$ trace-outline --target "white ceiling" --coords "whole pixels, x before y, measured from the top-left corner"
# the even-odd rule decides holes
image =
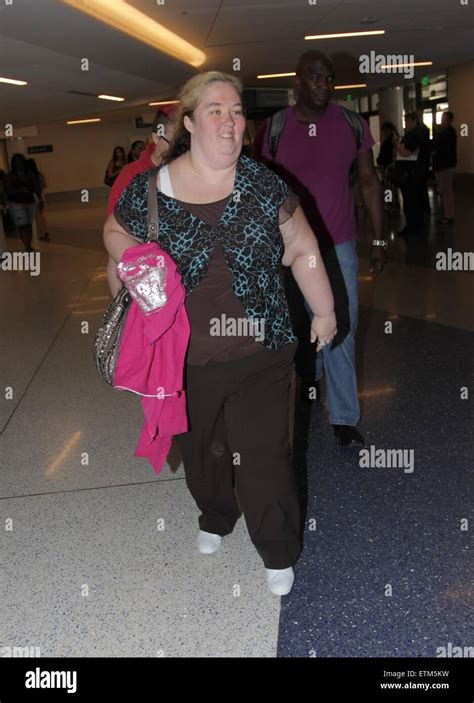
[[[433,60],[433,67],[417,69],[417,75],[437,74],[451,66],[474,58],[474,0],[467,6],[456,0],[394,0],[390,1],[318,0],[314,6],[309,0],[167,0],[161,6],[154,0],[128,0],[130,4],[203,50],[208,58],[200,70],[219,69],[231,71],[234,57],[241,60],[240,76],[246,86],[271,87],[291,87],[293,79],[256,80],[256,73],[292,72],[299,54],[315,47],[327,52],[335,59],[338,84],[366,81],[372,90],[401,82],[399,77],[379,74],[361,77],[358,71],[358,56],[372,50],[384,54],[413,54],[416,61]],[[0,125],[10,121],[17,126],[59,119],[100,114],[175,96],[176,90],[196,70],[56,0],[13,0],[13,4],[0,6],[0,76],[26,80],[29,85],[21,88],[0,83]],[[379,28],[387,30],[384,36],[304,42],[304,34]],[[104,93],[126,97],[126,103],[107,103],[94,97],[70,94],[71,90],[95,94]],[[89,58],[89,72],[80,70],[80,58]],[[368,16],[378,20],[369,25],[360,24]]]

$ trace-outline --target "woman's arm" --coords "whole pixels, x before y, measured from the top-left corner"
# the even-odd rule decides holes
[[[142,243],[141,241],[129,235],[119,224],[112,213],[107,219],[104,226],[103,237],[104,245],[109,255],[109,259],[107,267],[107,279],[112,296],[115,297],[122,286],[122,283],[116,273],[116,265],[120,260],[124,252],[129,248]]]
[[[285,248],[282,264],[291,267],[294,277],[304,297],[308,303],[314,315],[311,330],[311,342],[318,340],[320,345],[329,343],[336,333],[336,321],[334,311],[334,301],[332,291],[316,238],[300,206],[298,206],[292,217],[279,227],[282,235]]]
[[[107,218],[104,226],[103,235],[103,239],[104,245],[110,256],[116,263],[118,263],[127,249],[142,243],[142,241],[128,234],[124,228],[117,221],[113,213]]]
[[[107,279],[110,291],[113,298],[117,295],[123,284],[117,275],[116,270],[117,265],[113,258],[109,256],[107,267]]]

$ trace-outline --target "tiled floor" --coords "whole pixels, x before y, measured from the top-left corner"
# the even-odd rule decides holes
[[[145,461],[132,456],[142,419],[137,397],[115,392],[98,379],[91,358],[92,339],[108,300],[101,232],[105,202],[96,200],[87,205],[61,201],[47,206],[52,243],[41,243],[41,276],[0,270],[1,367],[0,374],[1,523],[14,528],[2,530],[3,573],[0,644],[40,647],[42,656],[276,656],[362,656],[435,656],[437,646],[474,644],[472,640],[472,423],[470,400],[460,400],[460,387],[472,387],[472,273],[436,271],[434,255],[449,248],[470,250],[474,206],[462,182],[457,196],[458,218],[453,229],[431,227],[424,240],[403,240],[394,234],[398,220],[387,221],[387,236],[392,234],[389,265],[375,282],[368,277],[367,247],[361,244],[361,319],[358,348],[363,424],[368,446],[414,449],[414,473],[391,469],[360,469],[357,456],[335,448],[324,409],[317,403],[310,414],[298,408],[295,457],[307,502],[307,519],[316,518],[316,530],[308,530],[293,592],[281,601],[266,590],[262,565],[250,542],[243,520],[218,554],[202,558],[193,548],[198,513],[186,488],[179,456],[174,451],[160,477],[155,475]],[[384,321],[393,321],[393,334],[384,334]],[[470,520],[468,532],[459,528],[464,517]],[[16,240],[8,238],[9,249],[19,248]],[[6,399],[3,388],[12,388],[13,397]],[[364,241],[365,220],[359,224]]]

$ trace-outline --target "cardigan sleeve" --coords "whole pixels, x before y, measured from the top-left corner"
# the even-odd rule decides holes
[[[116,219],[121,226],[132,236],[142,241],[147,240],[147,215],[148,205],[147,200],[148,192],[148,183],[146,174],[137,174],[132,180],[122,193],[113,211]]]

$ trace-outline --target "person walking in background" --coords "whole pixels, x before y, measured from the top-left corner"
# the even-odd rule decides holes
[[[164,165],[158,171],[158,244],[174,259],[186,290],[186,310],[192,330],[184,375],[190,431],[176,436],[183,459],[187,485],[200,511],[197,547],[203,555],[216,552],[243,512],[250,537],[264,563],[268,588],[276,595],[288,594],[294,582],[293,566],[301,551],[302,524],[296,482],[290,454],[288,419],[289,391],[297,342],[293,334],[279,269],[280,263],[291,268],[312,309],[311,335],[320,348],[329,344],[337,332],[332,293],[316,239],[295,196],[286,183],[266,167],[241,154],[245,121],[242,104],[242,84],[235,76],[215,71],[194,75],[181,90],[175,133]],[[148,173],[137,175],[122,194],[104,229],[104,243],[112,258],[119,263],[124,251],[147,238]]]
[[[380,130],[382,139],[379,154],[377,158],[377,163],[380,169],[382,179],[384,179],[386,170],[393,162],[395,158],[395,142],[399,137],[398,133],[393,123],[387,121],[382,124]]]
[[[44,210],[45,202],[44,191],[47,187],[46,180],[42,172],[38,170],[36,162],[33,158],[26,159],[26,167],[33,177],[35,184],[35,194],[37,198],[35,216],[35,220],[39,239],[48,241],[50,239],[45,216],[44,215]]]
[[[424,219],[425,203],[424,193],[426,186],[426,169],[423,155],[424,143],[424,138],[420,129],[416,112],[410,112],[405,115],[405,135],[395,143],[397,165],[403,175],[400,185],[403,198],[403,208],[406,222],[405,226],[398,234],[403,235],[417,234],[423,231],[425,227]]]
[[[431,147],[430,130],[424,122],[424,114],[423,109],[419,108],[416,111],[417,123],[417,127],[420,137],[421,149],[420,147],[419,164],[424,167],[424,176],[422,200],[424,213],[429,215],[431,208],[429,201],[428,184],[428,179],[431,162]]]
[[[6,174],[3,169],[0,169],[0,237],[0,264],[6,251],[7,247],[5,235],[5,218],[4,216],[7,211],[5,187]]]
[[[127,159],[127,163],[131,163],[139,159],[142,152],[145,148],[145,142],[142,140],[137,140],[132,143]]]
[[[453,126],[454,114],[450,111],[445,111],[442,116],[440,128],[434,140],[433,169],[438,187],[442,200],[444,212],[444,217],[436,222],[439,224],[452,224],[454,221],[454,194],[453,190],[454,170],[457,164],[457,137],[455,128]]]
[[[374,142],[366,121],[355,113],[344,110],[330,100],[335,77],[333,61],[321,51],[308,51],[301,56],[296,67],[297,103],[283,112],[284,122],[275,146],[273,136],[276,116],[262,125],[254,143],[254,156],[275,168],[300,198],[303,210],[317,236],[334,295],[338,329],[338,335],[332,347],[326,346],[316,354],[316,364],[312,353],[305,353],[305,331],[298,334],[303,351],[299,371],[307,397],[325,374],[328,409],[336,440],[343,447],[364,445],[364,438],[357,429],[360,415],[355,364],[355,337],[358,319],[358,261],[353,198],[351,192],[350,174],[355,161],[361,193],[371,221],[373,232],[369,238],[378,242],[370,247],[370,269],[375,275],[381,271],[384,261],[384,249],[381,245],[383,221],[382,194],[381,185],[374,168],[372,150]],[[301,299],[288,270],[287,275],[288,296],[296,319],[302,320],[300,309],[309,304]]]
[[[26,160],[23,154],[19,153],[14,153],[11,159],[11,169],[5,180],[5,192],[7,207],[16,229],[27,253],[35,250],[31,246],[33,233],[32,226],[35,215],[36,205],[36,199],[35,195],[37,186],[33,176],[26,166]]]
[[[122,170],[126,163],[125,158],[125,152],[122,146],[115,146],[112,157],[108,164],[104,180],[105,185],[107,185],[111,187]]]
[[[168,149],[173,134],[175,106],[162,108],[157,111],[152,127],[151,141],[141,153],[140,158],[124,166],[114,183],[109,194],[107,209],[107,215],[111,214],[121,194],[136,175],[149,169],[160,165]],[[116,264],[110,256],[107,267],[107,277],[110,290],[113,297],[118,293],[123,284],[116,274]]]
[[[386,202],[384,197],[384,207],[388,213],[399,212],[400,207],[397,188],[391,183],[388,177],[389,169],[394,162],[396,153],[395,146],[396,141],[400,138],[397,130],[393,123],[387,121],[382,124],[381,129],[381,142],[380,151],[376,161],[379,168],[382,181],[384,185],[384,191],[391,190],[391,201]]]

